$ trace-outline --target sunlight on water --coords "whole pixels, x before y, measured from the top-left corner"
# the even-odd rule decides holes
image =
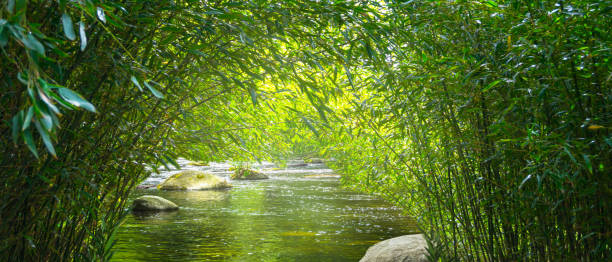
[[[130,199],[146,194],[161,196],[181,206],[180,211],[144,216],[130,215],[118,232],[114,260],[119,261],[338,261],[358,261],[368,247],[383,239],[417,232],[412,220],[401,214],[400,210],[374,197],[341,189],[337,176],[307,176],[317,174],[332,174],[323,164],[312,164],[277,171],[272,163],[264,163],[253,167],[265,172],[272,179],[255,181],[233,181],[233,189],[218,191],[159,191],[155,189],[137,190]],[[228,163],[213,163],[207,167],[187,165],[188,161],[180,160],[182,169],[203,170],[226,178],[231,174]],[[156,184],[178,171],[173,170],[153,175],[142,184],[150,185]]]

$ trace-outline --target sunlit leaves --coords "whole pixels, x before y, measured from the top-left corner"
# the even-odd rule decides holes
[[[304,116],[301,117],[301,118],[303,122],[307,127],[308,128],[317,136],[319,136],[319,133],[314,126],[310,120]]]

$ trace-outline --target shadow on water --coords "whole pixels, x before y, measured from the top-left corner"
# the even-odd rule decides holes
[[[140,214],[130,215],[118,232],[114,260],[121,261],[357,261],[369,246],[381,240],[418,231],[413,221],[402,214],[400,210],[374,197],[345,190],[341,188],[337,178],[326,176],[306,179],[304,175],[323,173],[318,168],[299,172],[294,169],[267,171],[272,178],[268,180],[252,181],[234,181],[233,189],[218,191],[177,191],[137,190],[129,200],[144,194],[158,195],[176,203],[181,207],[178,211],[144,215]]]

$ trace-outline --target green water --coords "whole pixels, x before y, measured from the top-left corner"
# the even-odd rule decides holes
[[[118,232],[113,261],[359,261],[368,247],[381,240],[417,232],[412,220],[401,214],[400,210],[374,197],[352,192],[341,188],[338,180],[334,178],[312,179],[288,175],[260,181],[234,181],[232,189],[221,191],[174,191],[142,190],[135,192],[131,198],[146,194],[157,195],[173,201],[182,207],[179,211],[148,216],[130,215]]]

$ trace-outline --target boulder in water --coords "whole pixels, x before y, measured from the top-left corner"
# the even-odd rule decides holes
[[[264,174],[255,171],[247,168],[242,168],[240,167],[235,170],[235,172],[231,175],[231,179],[236,180],[253,180],[268,179],[269,177]]]
[[[171,211],[179,209],[178,205],[168,200],[158,196],[148,195],[143,196],[139,197],[133,201],[132,208],[133,212],[141,212],[162,211]]]
[[[426,240],[422,234],[416,234],[414,235],[407,235],[385,240],[376,244],[368,249],[364,257],[359,262],[427,262]]]
[[[194,162],[189,162],[188,165],[195,166],[209,166],[209,163],[205,161],[192,161]]]
[[[226,181],[224,179],[214,175],[200,171],[188,170],[173,175],[165,180],[165,181],[158,185],[158,188],[162,190],[195,190],[218,189],[228,188],[232,186]]]

